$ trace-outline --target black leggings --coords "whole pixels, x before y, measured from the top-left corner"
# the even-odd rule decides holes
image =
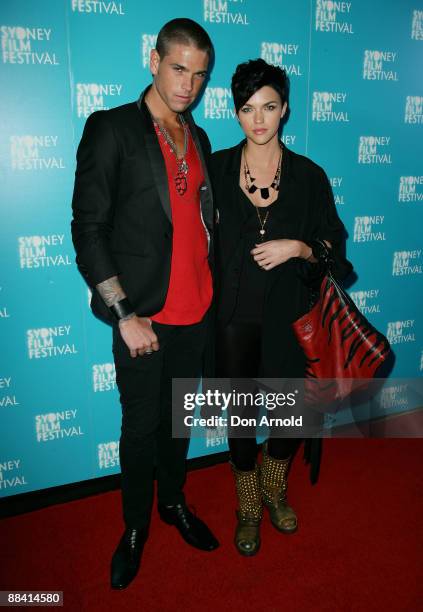
[[[218,330],[217,353],[217,373],[220,378],[231,378],[232,388],[240,392],[255,392],[257,388],[256,384],[248,378],[258,377],[261,355],[261,323],[253,320],[234,318],[227,326]],[[254,469],[257,455],[257,445],[255,435],[252,431],[251,437],[245,438],[232,437],[229,431],[228,441],[232,462],[238,470],[248,471]],[[270,437],[268,443],[268,454],[277,459],[285,459],[295,453],[302,440],[297,438],[286,438]]]

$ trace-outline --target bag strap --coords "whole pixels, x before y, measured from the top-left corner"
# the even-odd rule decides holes
[[[316,239],[306,244],[312,249],[312,253],[315,258],[326,266],[326,273],[338,294],[342,295],[344,300],[355,307],[355,304],[351,297],[347,294],[335,278],[333,271],[334,259],[332,252],[323,239]]]

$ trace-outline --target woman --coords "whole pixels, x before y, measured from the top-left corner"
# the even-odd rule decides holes
[[[344,230],[336,211],[329,183],[324,171],[310,160],[287,149],[279,139],[279,127],[288,110],[288,81],[284,71],[259,59],[239,64],[232,79],[232,92],[238,120],[246,138],[235,147],[216,152],[212,160],[218,225],[217,254],[219,283],[218,312],[217,367],[219,376],[231,378],[236,390],[250,390],[246,377],[289,378],[304,378],[305,358],[293,334],[291,323],[308,310],[310,289],[304,281],[319,278],[321,267],[313,252],[312,241],[318,238],[326,241],[339,265],[344,261],[340,253]],[[248,438],[238,438],[229,434],[229,445],[239,504],[235,541],[238,551],[243,555],[254,555],[260,547],[260,525],[263,505],[267,507],[273,525],[282,533],[293,533],[297,528],[297,516],[286,500],[287,475],[290,460],[301,442],[298,438],[270,437],[264,447],[261,468],[257,464],[257,447],[254,430]]]

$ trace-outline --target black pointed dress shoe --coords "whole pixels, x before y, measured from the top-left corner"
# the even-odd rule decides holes
[[[213,535],[205,523],[196,516],[183,504],[177,504],[172,506],[160,505],[158,507],[160,517],[164,522],[170,525],[174,525],[178,530],[184,540],[190,545],[198,549],[206,551],[212,551],[218,547],[219,543]]]
[[[147,529],[131,529],[127,528],[124,533],[112,558],[111,569],[111,589],[123,589],[127,587],[135,577],[138,571],[143,550],[148,534]]]

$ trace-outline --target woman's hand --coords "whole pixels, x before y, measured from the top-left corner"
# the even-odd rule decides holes
[[[265,242],[256,246],[256,247],[250,251],[254,259],[260,267],[267,271],[285,262],[294,257],[303,257],[305,249],[311,250],[302,242],[297,240],[285,239],[278,239]]]

